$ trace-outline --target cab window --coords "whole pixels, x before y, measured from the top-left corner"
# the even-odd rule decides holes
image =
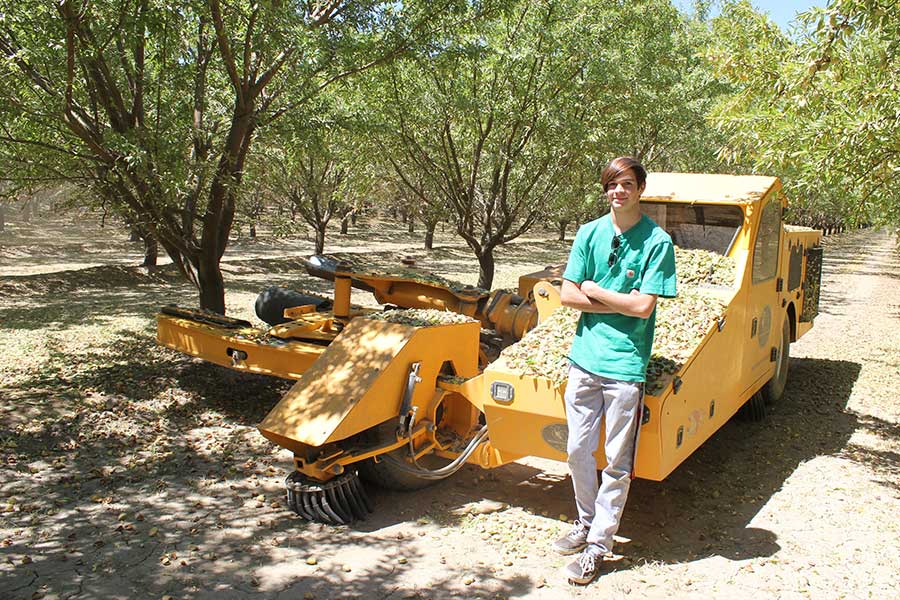
[[[781,228],[782,208],[780,202],[773,198],[763,209],[759,228],[754,248],[752,279],[753,283],[759,283],[775,277],[777,269]]]
[[[641,201],[642,211],[669,234],[676,246],[686,249],[700,249],[727,255],[730,251],[732,245],[743,224],[744,218],[742,210],[736,205],[711,205]]]

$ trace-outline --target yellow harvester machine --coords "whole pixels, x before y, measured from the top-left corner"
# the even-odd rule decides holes
[[[380,275],[359,264],[317,255],[308,260],[308,272],[335,281],[332,302],[275,291],[257,303],[257,313],[272,325],[255,329],[249,322],[168,306],[158,316],[158,341],[167,347],[237,370],[271,375],[297,381],[258,427],[267,439],[293,452],[295,469],[285,480],[290,507],[309,520],[342,524],[365,516],[372,508],[359,478],[397,489],[415,489],[450,475],[467,463],[493,468],[529,455],[565,461],[566,425],[562,396],[565,384],[523,372],[498,353],[559,309],[560,266],[521,277],[517,293],[461,287],[408,267]],[[704,335],[674,373],[667,373],[646,397],[635,475],[661,481],[746,403],[756,416],[781,395],[786,381],[790,343],[811,328],[817,310],[821,260],[818,231],[782,225],[785,201],[777,178],[767,177],[651,173],[642,207],[683,248],[700,248],[735,259],[734,285],[712,290],[724,308],[718,318],[704,325]],[[456,322],[394,322],[382,318],[386,311],[355,308],[349,300],[352,286],[371,291],[380,304],[403,309],[436,309],[470,317]],[[597,461],[603,465],[602,441]]]

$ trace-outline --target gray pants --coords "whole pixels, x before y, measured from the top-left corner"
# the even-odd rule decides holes
[[[572,477],[579,520],[589,528],[587,543],[598,545],[605,551],[612,551],[613,536],[617,532],[631,482],[642,401],[643,384],[616,380],[598,376],[571,365],[564,399],[568,425],[568,463]],[[597,450],[600,436],[601,418],[605,424],[605,452],[607,463],[598,486],[597,463],[593,453]]]

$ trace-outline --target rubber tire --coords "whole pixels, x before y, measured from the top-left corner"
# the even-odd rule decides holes
[[[316,306],[316,310],[326,310],[330,304],[329,300],[322,298],[308,295],[292,290],[274,286],[266,289],[259,294],[255,303],[255,312],[261,320],[273,326],[290,321],[283,316],[284,309],[311,304]]]
[[[424,479],[397,469],[389,462],[384,460],[377,462],[372,458],[358,463],[358,475],[365,481],[386,489],[400,491],[413,491],[422,489],[435,484],[443,480]],[[394,438],[394,431],[396,427],[396,421],[392,420],[388,422],[364,432],[363,437],[370,443]],[[432,455],[422,457],[418,461],[419,465],[425,468],[436,469],[444,466],[451,461]],[[406,446],[393,451],[388,454],[402,461],[409,454]]]
[[[766,403],[761,392],[757,392],[747,400],[737,413],[742,420],[753,422],[760,422],[765,420],[767,415]]]
[[[780,344],[776,361],[776,371],[772,378],[761,388],[760,393],[766,406],[771,406],[775,404],[782,398],[787,382],[790,359],[790,326],[787,314],[783,321]]]

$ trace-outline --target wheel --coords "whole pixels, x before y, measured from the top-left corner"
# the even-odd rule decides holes
[[[381,488],[398,491],[413,491],[422,489],[435,484],[441,480],[424,479],[397,469],[392,463],[384,460],[377,462],[372,459],[368,459],[359,463],[358,471],[360,478]],[[434,465],[433,462],[438,461],[437,457],[424,457],[419,460],[419,464],[426,467],[435,468],[443,465]],[[395,450],[391,454],[399,459],[402,455],[403,450]]]
[[[413,491],[425,488],[436,483],[440,480],[422,478],[397,468],[390,461],[382,460],[377,462],[373,459],[368,459],[357,464],[360,478],[383,488],[400,491]],[[376,443],[384,440],[393,439],[396,420],[391,420],[362,434],[367,441]],[[419,465],[427,469],[435,469],[443,467],[450,461],[433,455],[427,455],[417,460]],[[408,456],[408,449],[404,446],[389,453],[392,457],[401,460]]]
[[[788,374],[790,357],[790,324],[787,316],[784,317],[780,342],[777,350],[776,359],[776,370],[772,377],[763,387],[760,391],[763,400],[766,405],[771,406],[780,400],[783,395],[786,386]]]
[[[287,322],[290,319],[284,318],[284,309],[311,304],[316,306],[316,310],[328,310],[331,301],[323,298],[304,294],[296,291],[278,287],[269,287],[259,294],[255,303],[255,312],[260,319],[272,326]]]
[[[767,412],[766,407],[766,403],[762,396],[761,392],[757,392],[747,400],[745,404],[740,409],[738,413],[739,417],[745,421],[758,422],[765,420]]]

